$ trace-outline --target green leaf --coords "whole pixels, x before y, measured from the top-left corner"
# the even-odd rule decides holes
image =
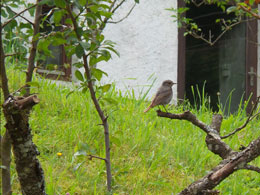
[[[31,17],[33,17],[35,12],[35,9],[29,9],[28,11]],[[27,7],[28,6],[29,7],[33,5],[32,3],[28,3]]]
[[[18,5],[14,3],[9,4],[9,6],[13,8],[18,8]]]
[[[107,77],[109,75],[105,72],[101,70],[96,68],[92,68],[91,71],[92,75],[99,81],[100,81],[104,73]]]
[[[32,82],[28,82],[25,84],[39,88],[40,86],[41,85],[37,82],[33,81]]]
[[[79,59],[80,58],[84,55],[84,50],[82,46],[80,45],[82,44],[78,44],[76,47],[76,51],[75,49],[76,55]]]
[[[66,4],[65,0],[54,0],[55,5],[60,8],[66,8]]]
[[[82,90],[82,93],[86,93],[88,91],[88,87],[84,87]]]
[[[219,23],[221,20],[219,18],[214,21],[217,23]]]
[[[65,23],[65,24],[72,25],[73,24],[71,18],[66,18]]]
[[[120,53],[117,51],[112,47],[104,47],[107,49],[113,52],[119,57],[120,57]]]
[[[79,62],[75,63],[72,65],[76,67],[79,68],[83,67],[83,63]]]
[[[113,15],[112,14],[111,12],[102,11],[98,12],[100,13],[100,15],[107,17],[105,18],[109,18]]]
[[[73,169],[75,171],[77,171],[83,163],[83,162],[77,164],[76,165]]]
[[[63,44],[67,43],[66,39],[59,37],[55,37],[53,40],[52,45],[55,46],[63,45]]]
[[[79,4],[82,6],[86,5],[86,2],[88,1],[84,0],[79,0]]]
[[[232,6],[230,7],[226,10],[227,14],[229,14],[236,11],[237,9],[237,7],[236,6]]]
[[[40,39],[37,46],[38,50],[44,52],[44,54],[49,56],[51,53],[49,49],[50,41],[46,39]]]
[[[107,84],[99,87],[101,88],[103,93],[107,92],[111,87],[111,84]]]
[[[117,105],[118,103],[115,99],[111,98],[104,98],[106,97],[102,98],[103,100],[111,104]]]
[[[87,154],[85,150],[81,150],[77,151],[76,153],[74,153],[73,157],[82,156],[87,156]]]
[[[88,50],[89,49],[91,45],[87,42],[83,42],[81,41],[79,42],[82,47],[86,50]]]
[[[26,23],[20,22],[20,27],[21,29],[25,28],[30,29],[32,28],[32,25],[28,23]],[[40,35],[40,33],[36,34],[39,35]]]
[[[107,61],[111,59],[111,55],[109,51],[105,50],[100,50],[100,55],[101,55],[105,57],[105,61]]]
[[[93,68],[92,70],[92,74],[99,82],[101,80],[102,76],[102,71],[98,69]]]
[[[5,18],[7,17],[7,15],[4,9],[1,9],[1,16]]]
[[[66,95],[66,99],[73,93],[76,91],[73,91],[75,90],[71,91]]]
[[[39,2],[39,5],[49,4],[48,5],[52,3],[54,1],[52,0],[43,0]]]
[[[75,73],[76,78],[81,81],[84,82],[84,78],[82,74],[79,70],[76,70]]]
[[[61,20],[62,20],[63,15],[64,17],[65,12],[62,10],[56,10],[53,14],[53,20],[56,25],[59,25]]]
[[[103,56],[99,56],[97,59],[95,56],[91,56],[89,61],[89,65],[92,66],[96,65],[97,64],[102,61],[107,61],[107,58]]]
[[[91,11],[91,12],[96,13],[97,13],[99,8],[98,5],[91,5],[93,6],[89,6],[89,7]]]
[[[255,0],[249,0],[250,5],[254,5],[253,4]]]
[[[8,12],[9,16],[9,18],[13,17],[15,15],[11,8],[10,7],[6,7],[6,11]]]
[[[76,28],[76,32],[80,35],[78,36],[82,36],[84,33],[83,29],[81,27],[77,27],[79,28]]]
[[[120,146],[121,144],[120,138],[119,140],[117,137],[111,136],[110,140],[112,144],[113,142],[115,145]]]
[[[139,3],[139,0],[133,0],[136,2],[134,3]]]
[[[90,56],[89,65],[92,66],[96,65],[97,61],[97,58],[94,56]]]

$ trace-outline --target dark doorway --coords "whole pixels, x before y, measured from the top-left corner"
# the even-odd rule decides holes
[[[179,54],[178,83],[183,82],[184,84],[178,88],[178,97],[183,98],[184,97],[190,101],[192,105],[199,105],[203,102],[201,97],[203,94],[209,98],[212,109],[216,111],[220,103],[227,113],[231,113],[237,111],[240,102],[248,98],[253,89],[256,93],[256,86],[252,87],[250,94],[247,86],[249,77],[247,73],[248,60],[247,55],[249,48],[253,46],[248,44],[248,23],[241,23],[225,34],[217,43],[212,46],[200,39],[197,39],[189,35],[183,38],[183,29],[179,29],[179,52],[185,52],[181,55]],[[221,32],[221,25],[214,22],[219,18],[231,19],[235,16],[225,14],[219,7],[212,5],[206,5],[197,7],[192,4],[186,5],[190,8],[186,15],[188,18],[192,18],[201,28],[205,36],[208,37],[210,32],[216,38]],[[256,59],[255,62],[251,60],[250,65],[254,67],[253,70],[256,71]],[[256,58],[256,52],[255,52],[254,58]],[[254,83],[256,83],[256,79],[254,78]],[[180,58],[186,58],[184,60]]]

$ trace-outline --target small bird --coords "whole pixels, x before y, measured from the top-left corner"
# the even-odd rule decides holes
[[[169,103],[170,103],[171,100],[173,95],[172,86],[177,83],[172,82],[174,81],[168,80],[164,80],[162,84],[157,91],[157,92],[151,103],[148,108],[145,109],[144,112],[145,113],[149,111],[152,108],[158,105],[163,105],[163,106]]]

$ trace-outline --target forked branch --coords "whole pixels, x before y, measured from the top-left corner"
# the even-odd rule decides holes
[[[260,96],[259,96],[256,101],[256,102],[253,107],[247,119],[244,124],[233,131],[227,135],[223,136],[221,136],[221,139],[224,139],[229,137],[235,134],[245,128],[248,124],[248,123],[258,116],[260,113],[260,111],[255,114],[254,113],[257,108],[258,105],[260,100]]]
[[[256,158],[260,155],[260,137],[254,141],[253,141],[246,147],[241,152],[237,152],[233,150],[229,145],[222,141],[220,134],[221,124],[223,119],[221,115],[217,114],[212,116],[212,122],[210,126],[207,125],[201,121],[193,114],[189,111],[186,111],[180,114],[174,114],[163,112],[159,110],[156,114],[160,117],[164,117],[172,119],[182,120],[186,120],[190,122],[201,129],[207,134],[206,139],[206,143],[209,150],[218,155],[223,159],[219,164],[219,165],[212,169],[207,175],[191,184],[181,192],[178,194],[183,195],[211,194],[212,194],[214,188],[225,179],[233,173],[238,170],[243,169],[251,170],[260,173],[260,168],[247,164]],[[255,115],[251,114],[249,118],[247,124]],[[252,109],[256,109],[256,105],[255,107]],[[215,191],[214,192],[219,193]]]
[[[2,26],[2,28],[3,28],[16,18],[20,16],[22,16],[20,15],[27,11],[37,6],[37,4],[35,4],[23,10],[18,13],[17,13],[13,11],[13,12],[17,14],[10,19],[5,22]],[[35,25],[27,19],[23,17],[27,22],[33,25]]]

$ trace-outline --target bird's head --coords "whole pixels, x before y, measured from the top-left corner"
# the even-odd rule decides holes
[[[168,80],[164,80],[166,81],[163,81],[162,85],[165,86],[171,87],[175,84],[178,84],[173,82],[174,81]]]

